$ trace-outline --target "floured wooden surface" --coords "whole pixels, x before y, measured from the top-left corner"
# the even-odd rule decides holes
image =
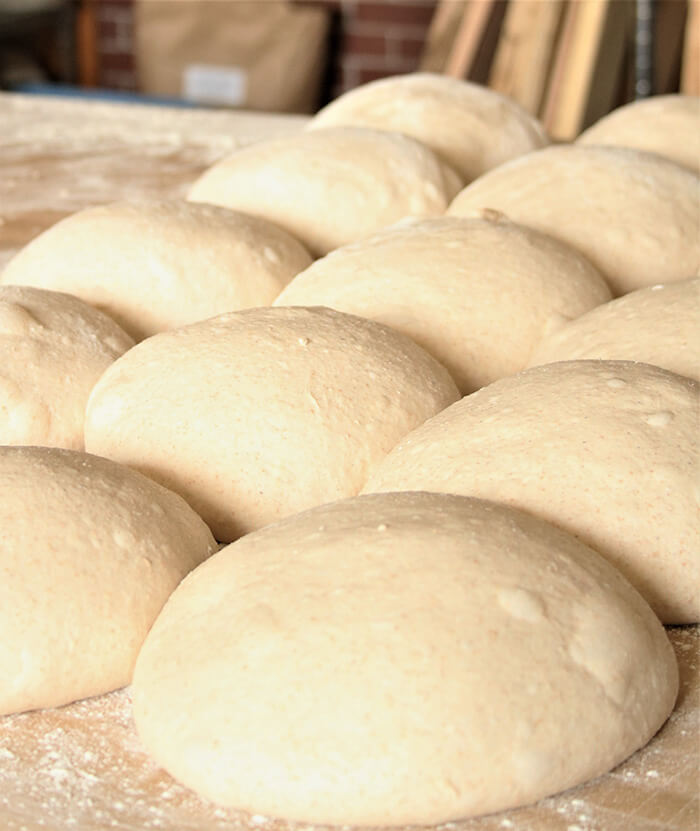
[[[247,143],[299,131],[307,121],[307,117],[173,108],[0,94],[0,269],[21,246],[62,217],[88,206],[124,198],[183,197],[198,174],[217,160]]]
[[[288,831],[310,827],[221,809],[203,802],[157,767],[142,750],[132,722],[128,689],[58,709],[0,718],[0,827],[5,831],[50,831],[118,829],[122,831],[229,831],[253,828],[257,831]],[[696,626],[669,629],[681,670],[681,692],[674,714],[653,741],[610,774],[578,788],[523,809],[440,826],[458,831],[493,831],[512,828],[518,831],[697,831],[699,817],[698,775],[700,760],[700,629]]]
[[[186,111],[130,105],[58,100],[0,94],[0,268],[20,246],[54,222],[82,207],[123,198],[182,196],[201,170],[236,147],[263,138],[300,130],[305,118],[226,112]],[[123,691],[56,710],[0,718],[0,831],[84,831],[161,829],[165,831],[282,831],[307,828],[261,817],[236,814],[204,803],[154,765],[141,750],[132,725],[129,692]],[[526,831],[697,831],[700,815],[698,796],[700,756],[700,630],[697,626],[669,630],[681,665],[682,687],[676,710],[656,739],[612,773],[589,784],[521,810],[442,827],[459,831],[507,829]]]

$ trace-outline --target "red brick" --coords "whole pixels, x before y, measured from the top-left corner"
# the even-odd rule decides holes
[[[132,54],[118,53],[104,53],[100,55],[100,64],[101,70],[130,71],[134,70],[134,58]]]
[[[391,76],[396,73],[386,70],[359,69],[358,74],[359,84],[364,84],[372,81]]]
[[[117,35],[117,26],[116,22],[110,19],[104,19],[99,21],[97,28],[97,33],[99,40],[115,39]]]
[[[432,18],[436,4],[434,0],[425,0],[419,3],[397,2],[365,2],[361,0],[357,3],[355,15],[358,20],[368,20],[390,24],[407,23],[428,26]]]
[[[343,38],[342,51],[344,55],[353,54],[380,55],[384,55],[387,49],[386,38],[383,36],[364,36],[351,33]]]
[[[425,38],[392,38],[388,39],[388,50],[390,54],[418,60],[423,52],[425,42]]]

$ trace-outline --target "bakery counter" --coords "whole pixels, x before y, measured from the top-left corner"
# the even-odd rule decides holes
[[[26,242],[63,216],[87,206],[125,198],[180,197],[204,168],[240,145],[302,129],[306,119],[299,117],[163,108],[0,94],[0,267]],[[128,689],[60,708],[0,718],[0,830],[5,831],[84,831],[161,829],[165,831],[284,831],[301,826],[261,816],[250,816],[206,804],[163,772],[144,753],[134,729]],[[668,628],[681,670],[681,692],[671,719],[648,745],[610,773],[578,788],[518,810],[447,825],[452,831],[511,829],[528,831],[696,831],[699,817],[698,770],[700,763],[700,628],[690,626]]]

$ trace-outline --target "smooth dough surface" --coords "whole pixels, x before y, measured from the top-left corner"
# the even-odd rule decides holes
[[[665,632],[645,602],[609,564],[577,540],[540,520],[502,505],[443,494],[377,494],[321,506],[245,537],[212,557],[178,587],[150,632],[135,668],[133,691],[136,726],[149,753],[176,778],[213,801],[254,812],[310,822],[362,825],[432,824],[527,803],[607,771],[647,741],[670,713],[677,692],[677,666]]]
[[[639,100],[618,108],[601,119],[582,133],[576,141],[582,144],[629,147],[661,155],[700,174],[700,97],[676,94],[675,95],[655,96]]]
[[[180,497],[135,472],[107,460],[73,451],[39,447],[0,447],[0,714],[64,705],[68,702],[114,690],[129,683],[138,652],[149,629],[166,600],[183,577],[216,549],[209,529]]]
[[[616,566],[647,600],[664,623],[691,623],[700,620],[700,463],[698,441],[699,383],[651,365],[620,361],[572,361],[536,367],[497,382],[463,399],[405,437],[378,467],[364,488],[365,492],[416,490],[443,491],[497,500],[527,510],[575,534]]]
[[[67,294],[20,286],[0,286],[0,445],[47,445],[82,450],[85,407],[91,390],[106,368],[133,345],[133,340],[110,318],[78,299]]]
[[[447,217],[414,222],[403,222],[372,237],[330,253],[295,278],[275,301],[275,305],[322,305],[375,320],[408,335],[448,368],[463,394],[523,369],[532,350],[546,331],[611,299],[610,291],[600,273],[576,251],[550,237],[506,221]]]
[[[630,360],[652,364],[700,381],[700,276],[687,280],[645,288],[599,306],[576,320],[566,323],[546,336],[534,352],[529,363],[533,366],[550,362],[592,358]]]
[[[342,95],[323,108],[309,123],[309,129],[343,125],[350,125],[397,131],[422,141],[442,157],[468,182],[508,160],[547,145],[548,139],[542,125],[514,101],[481,85],[432,73],[414,73],[374,81],[356,88]]]
[[[485,175],[462,191],[451,204],[448,213],[457,216],[479,216],[484,209],[500,210],[512,220],[552,235],[580,250],[601,270],[615,294],[619,295],[650,285],[682,279],[697,272],[700,265],[700,176],[654,154],[623,148],[566,145],[546,148],[507,163]]]
[[[209,524],[218,540],[229,541],[258,527],[317,504],[357,494],[373,468],[401,437],[460,397],[446,369],[410,339],[380,324],[327,309],[269,308],[233,313],[151,338],[136,347],[100,379],[87,405],[86,446],[90,451],[132,466],[181,494]]]
[[[118,202],[86,209],[64,219],[34,239],[10,261],[0,277],[0,283],[24,284],[74,294],[112,317],[137,340],[165,330],[241,308],[269,305],[291,278],[310,264],[312,259],[301,243],[282,229],[265,220],[215,206],[194,204],[181,200],[141,202]]]
[[[317,256],[370,234],[408,215],[442,215],[463,183],[455,171],[421,143],[401,134],[355,127],[339,127],[297,134],[248,146],[212,166],[195,182],[188,196],[190,200],[223,205],[267,218],[294,234]]]

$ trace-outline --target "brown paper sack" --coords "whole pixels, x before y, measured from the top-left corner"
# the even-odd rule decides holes
[[[283,112],[312,112],[317,107],[319,90],[325,67],[329,12],[323,7],[300,5],[284,0],[137,0],[135,7],[136,60],[141,92],[153,95],[182,98],[204,104]]]

